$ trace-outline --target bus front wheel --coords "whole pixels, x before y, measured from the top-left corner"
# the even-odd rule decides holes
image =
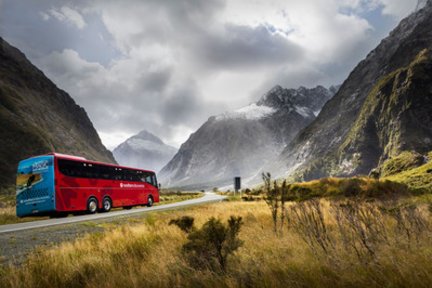
[[[87,212],[91,214],[92,214],[96,213],[98,206],[98,204],[96,198],[93,197],[89,199],[87,203]]]
[[[109,212],[111,210],[112,206],[112,202],[110,198],[109,197],[105,197],[103,200],[102,205],[102,211],[105,212]]]

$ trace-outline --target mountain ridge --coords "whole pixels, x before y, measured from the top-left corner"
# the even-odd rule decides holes
[[[325,104],[320,114],[309,126],[302,130],[280,155],[279,160],[271,166],[266,166],[263,170],[271,171],[276,177],[285,177],[290,175],[298,180],[308,180],[328,176],[350,176],[358,174],[366,174],[388,156],[380,150],[380,155],[368,155],[372,151],[367,149],[347,150],[342,149],[352,128],[355,124],[369,95],[377,84],[377,80],[389,77],[395,70],[407,68],[420,52],[426,48],[430,48],[432,44],[432,4],[430,0],[424,8],[402,20],[398,26],[363,60],[355,67],[334,97]],[[431,96],[426,89],[423,97],[425,101]],[[379,119],[382,115],[377,111],[375,116]],[[379,139],[378,135],[371,135],[367,137],[378,137],[370,141]]]
[[[117,146],[113,151],[114,156],[119,163],[123,165],[134,167],[159,171],[174,155],[177,151],[177,149],[171,146],[167,145],[159,138],[153,134],[145,130],[142,130],[137,134],[129,138]]]
[[[7,186],[14,183],[17,164],[21,160],[33,156],[53,152],[83,156],[90,159],[107,162],[116,163],[111,152],[104,147],[85,110],[81,107],[64,91],[60,89],[29,61],[23,53],[0,37],[0,120],[2,124],[0,128],[0,186]]]

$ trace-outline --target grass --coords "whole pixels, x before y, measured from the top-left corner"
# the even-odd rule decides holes
[[[155,205],[160,205],[172,203],[182,201],[199,198],[203,196],[203,193],[199,192],[184,192],[176,191],[162,190],[160,193],[160,202]]]
[[[406,184],[412,191],[419,193],[432,193],[432,161],[430,160],[429,162],[419,167],[411,169],[386,177],[385,179]]]
[[[5,287],[89,287],[93,286],[118,287],[338,287],[428,287],[432,280],[432,249],[430,204],[421,204],[410,210],[396,210],[399,206],[392,206],[386,202],[377,201],[349,202],[346,198],[337,200],[311,200],[299,203],[295,202],[289,204],[286,211],[290,222],[284,227],[282,236],[277,236],[273,233],[270,212],[264,201],[254,202],[231,201],[183,210],[158,213],[149,222],[143,218],[142,222],[110,229],[103,233],[88,235],[73,242],[67,242],[47,250],[40,250],[32,254],[21,267],[3,267],[0,273],[0,282]],[[186,234],[173,225],[168,225],[169,221],[187,215],[195,218],[196,225],[200,227],[211,217],[219,218],[225,222],[230,215],[241,216],[245,222],[238,237],[245,243],[228,262],[226,274],[205,270],[196,270],[190,267],[181,252],[182,245],[187,241]],[[370,236],[366,240],[373,253],[368,252],[357,239],[356,228]],[[314,228],[314,216],[318,210],[322,215],[322,226],[325,230]],[[317,243],[321,237],[331,240],[326,253]],[[357,210],[367,214],[349,212],[349,205],[356,205]],[[413,227],[419,221],[429,228]],[[354,227],[352,223],[368,223],[369,225]],[[351,216],[360,221],[350,222]],[[341,231],[349,232],[345,236]]]
[[[411,169],[416,168],[424,164],[424,157],[420,154],[413,151],[404,151],[397,156],[387,160],[382,164],[380,176],[384,177],[397,174]]]

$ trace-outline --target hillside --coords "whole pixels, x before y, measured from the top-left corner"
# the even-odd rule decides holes
[[[164,143],[161,139],[147,131],[144,130],[139,133],[129,138],[114,149],[113,154],[118,163],[122,165],[158,171],[166,164],[170,161],[177,151],[177,149]]]
[[[33,65],[29,61],[19,50],[11,46],[7,42],[0,38],[0,123],[0,182],[0,187],[14,183],[17,164],[20,160],[35,155],[47,153],[52,151],[83,156],[89,159],[110,162],[115,162],[111,152],[104,147],[85,110],[76,104],[74,100],[65,92],[61,90]]]
[[[353,70],[338,92],[323,108],[320,114],[307,128],[303,129],[291,143],[286,147],[276,163],[267,166],[264,170],[270,171],[277,176],[292,176],[299,180],[307,180],[330,176],[349,176],[361,174],[368,174],[371,170],[390,157],[396,156],[404,150],[411,150],[424,153],[432,149],[432,75],[431,55],[432,41],[432,3],[429,1],[425,8],[411,15],[405,19]]]
[[[310,89],[303,87],[296,89],[286,89],[276,86],[264,95],[258,101],[240,109],[209,118],[181,147],[176,155],[162,170],[159,174],[159,180],[166,186],[209,188],[231,184],[234,176],[241,176],[246,181],[257,174],[262,166],[275,160],[285,145],[291,141],[299,131],[313,121],[326,101],[332,97],[336,88],[327,89],[321,86]]]

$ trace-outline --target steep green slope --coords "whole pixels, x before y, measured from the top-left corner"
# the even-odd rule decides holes
[[[432,62],[431,58],[432,40],[432,0],[424,8],[405,19],[353,70],[338,92],[325,106],[314,122],[300,132],[294,140],[285,148],[278,161],[263,169],[278,177],[292,176],[297,180],[308,180],[331,176],[343,176],[366,175],[390,157],[398,155],[404,150],[415,151],[422,154],[432,149]]]
[[[43,73],[30,63],[22,53],[0,38],[0,170],[0,188],[14,183],[17,163],[22,159],[35,155],[47,153],[52,151],[83,156],[91,159],[115,163],[113,156],[103,145],[97,133],[83,108],[77,105],[69,95],[55,86]]]
[[[428,156],[425,156],[426,163],[417,167],[412,166],[405,169],[397,173],[394,173],[388,176],[384,177],[384,179],[397,182],[406,184],[413,190],[420,193],[432,193],[432,152],[429,152]],[[392,165],[395,166],[395,159],[390,159],[385,161],[383,165],[382,171],[386,171],[385,168]],[[396,157],[396,161],[401,164],[400,157]]]

